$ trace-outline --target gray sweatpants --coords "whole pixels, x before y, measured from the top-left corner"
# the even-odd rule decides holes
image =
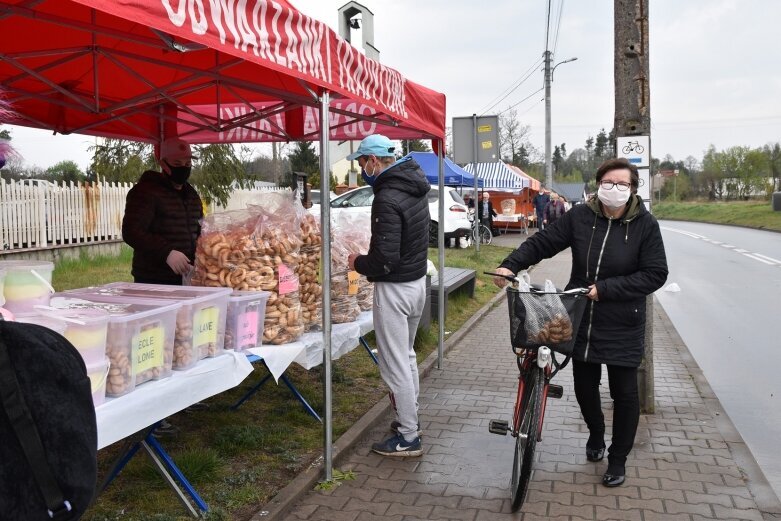
[[[378,347],[378,358],[380,373],[390,391],[390,397],[396,411],[398,421],[401,425],[399,431],[408,442],[417,438],[419,381],[416,354],[413,348],[414,340],[425,302],[425,277],[415,281],[399,283],[393,282],[375,282],[373,316],[375,333]]]

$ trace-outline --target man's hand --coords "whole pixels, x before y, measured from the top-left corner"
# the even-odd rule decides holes
[[[349,269],[354,271],[355,267],[354,263],[356,259],[356,258],[360,256],[360,254],[353,253],[348,256],[348,265]]]
[[[178,275],[184,275],[188,273],[192,267],[187,256],[181,252],[173,249],[168,255],[166,261],[169,267]]]
[[[494,273],[510,276],[514,276],[517,275],[507,268],[499,267],[494,270]],[[508,282],[508,280],[502,277],[497,276],[493,278],[494,284],[500,288],[503,288]]]

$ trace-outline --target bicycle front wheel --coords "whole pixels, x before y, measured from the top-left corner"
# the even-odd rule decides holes
[[[544,395],[543,394],[545,381],[543,369],[536,366],[530,371],[525,387],[526,398],[523,411],[521,416],[519,432],[516,441],[511,481],[512,503],[511,508],[514,513],[522,506],[526,496],[533,466],[534,454],[541,421]]]
[[[480,233],[480,240],[481,244],[490,245],[493,237],[493,236],[489,228],[483,225],[481,226],[479,231]]]

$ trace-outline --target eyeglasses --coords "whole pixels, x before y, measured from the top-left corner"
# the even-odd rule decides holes
[[[620,191],[625,191],[631,188],[631,183],[621,182],[616,183],[609,181],[601,181],[600,184],[601,188],[608,190],[612,189],[614,186]]]

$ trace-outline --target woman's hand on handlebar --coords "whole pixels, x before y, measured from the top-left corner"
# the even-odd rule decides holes
[[[590,285],[588,289],[587,297],[592,300],[596,301],[600,300],[599,299],[598,293],[596,285]]]
[[[504,288],[508,282],[507,278],[497,276],[493,277],[493,281],[496,286],[500,288]],[[508,276],[515,277],[516,274],[507,268],[499,267],[494,270],[495,273]]]

